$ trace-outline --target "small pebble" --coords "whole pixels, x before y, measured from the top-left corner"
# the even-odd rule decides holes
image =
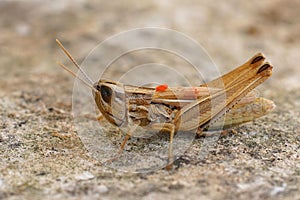
[[[284,183],[282,186],[277,186],[272,189],[270,193],[271,196],[274,196],[282,192],[286,189],[287,184]]]
[[[76,175],[75,178],[77,180],[89,180],[94,178],[94,175],[89,172],[86,171],[81,174]]]
[[[97,187],[97,192],[101,193],[104,194],[102,193],[107,193],[108,191],[108,190],[107,186],[103,185],[101,185]]]

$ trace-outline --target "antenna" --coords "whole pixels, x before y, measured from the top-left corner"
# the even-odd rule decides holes
[[[91,84],[93,84],[93,82],[88,76],[80,67],[73,57],[71,55],[62,44],[57,38],[56,41],[56,42],[59,46],[69,58],[76,67],[84,76],[90,83]],[[77,78],[80,78],[76,76],[74,76]]]
[[[62,63],[58,62],[57,63],[57,64],[72,75],[76,78],[83,82],[84,84],[90,88],[95,92],[97,93],[100,92],[96,89],[89,83],[85,81],[79,77],[72,71],[64,65]]]

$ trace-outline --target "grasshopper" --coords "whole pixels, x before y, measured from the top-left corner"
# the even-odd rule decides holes
[[[272,75],[272,67],[269,62],[265,62],[265,57],[261,52],[255,55],[245,63],[226,74],[207,83],[196,87],[169,87],[166,85],[160,85],[156,87],[138,87],[108,80],[100,80],[94,84],[88,76],[87,76],[70,54],[58,40],[56,41],[60,47],[84,76],[87,80],[83,80],[63,64],[58,63],[61,67],[80,80],[92,90],[95,103],[102,115],[108,122],[117,127],[130,127],[120,147],[119,153],[121,154],[126,143],[132,135],[136,126],[144,127],[148,130],[156,130],[169,133],[170,138],[169,145],[167,169],[171,169],[173,161],[172,145],[174,134],[179,131],[196,131],[197,135],[203,135],[206,131],[227,129],[234,126],[251,121],[265,115],[270,112],[275,108],[275,104],[270,100],[258,96],[254,89],[266,80]],[[220,87],[220,82],[223,83]]]

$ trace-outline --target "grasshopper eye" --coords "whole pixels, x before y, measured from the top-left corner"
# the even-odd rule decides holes
[[[94,87],[98,92],[93,92],[96,104],[98,108],[103,115],[110,123],[114,124],[119,127],[127,121],[126,116],[126,112],[127,108],[126,105],[125,92],[124,88],[122,84],[116,84],[111,82],[105,81],[99,81],[93,85]]]
[[[110,87],[104,86],[106,85],[101,85],[99,89],[103,100],[107,103],[110,104],[112,97],[112,93],[113,93]]]

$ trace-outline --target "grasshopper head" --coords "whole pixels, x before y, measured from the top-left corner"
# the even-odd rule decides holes
[[[96,82],[93,86],[98,92],[93,91],[93,94],[96,104],[98,108],[102,114],[110,123],[115,125],[119,127],[126,122],[127,122],[126,113],[126,107],[125,92],[124,88],[122,84],[109,81],[100,80],[99,82]]]

